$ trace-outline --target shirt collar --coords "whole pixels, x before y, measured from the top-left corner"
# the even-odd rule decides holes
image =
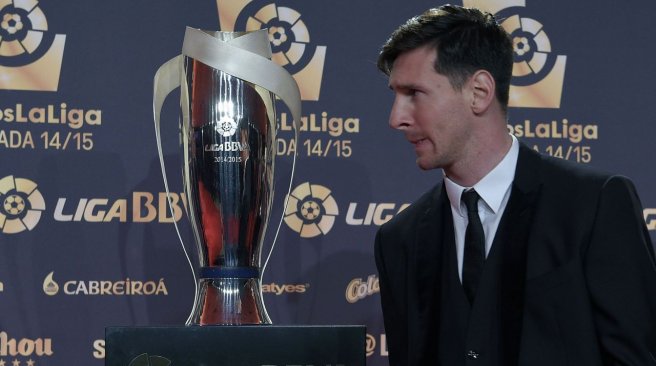
[[[461,194],[466,190],[473,188],[492,212],[497,214],[506,192],[512,183],[514,178],[519,151],[519,144],[515,136],[511,135],[512,141],[511,147],[504,157],[491,171],[472,187],[464,187],[459,185],[450,179],[445,174],[444,179],[445,186],[450,203],[455,212],[462,216],[466,216],[466,212],[461,212]]]

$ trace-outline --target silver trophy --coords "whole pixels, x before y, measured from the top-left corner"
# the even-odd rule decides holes
[[[196,294],[192,311],[187,321],[187,325],[271,324],[263,302],[261,288],[261,254],[265,231],[270,218],[274,186],[274,164],[276,128],[275,97],[286,103],[297,124],[300,116],[300,93],[294,80],[284,69],[270,60],[271,53],[267,30],[244,32],[211,32],[187,28],[181,54],[161,66],[155,76],[153,108],[161,167],[167,192],[169,191],[162,154],[160,132],[160,113],[165,98],[173,90],[180,86],[182,166],[188,216],[196,242],[200,266],[194,270],[198,275]]]

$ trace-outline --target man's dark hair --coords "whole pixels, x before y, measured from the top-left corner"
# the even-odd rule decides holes
[[[447,77],[454,89],[461,90],[466,80],[478,70],[487,70],[493,77],[496,84],[496,95],[504,110],[507,109],[510,82],[513,64],[513,46],[508,34],[497,22],[493,15],[476,9],[450,5],[445,5],[438,8],[429,9],[424,13],[409,20],[395,31],[383,46],[379,56],[377,67],[388,76],[397,57],[404,52],[428,45],[436,48],[437,58],[434,67],[435,71]]]

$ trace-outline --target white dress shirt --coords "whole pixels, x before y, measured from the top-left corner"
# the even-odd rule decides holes
[[[477,183],[472,187],[463,187],[454,182],[445,175],[444,180],[446,191],[450,202],[454,224],[454,229],[459,277],[462,282],[462,269],[463,265],[465,233],[468,222],[466,206],[461,200],[462,192],[474,188],[480,197],[478,204],[478,209],[485,236],[485,251],[486,259],[490,250],[499,224],[509,199],[512,183],[514,178],[519,151],[519,145],[517,139],[511,135],[512,139],[511,147],[499,164]]]

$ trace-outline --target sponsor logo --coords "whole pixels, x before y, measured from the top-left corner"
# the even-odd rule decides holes
[[[37,1],[9,1],[0,1],[0,89],[13,90],[57,91],[63,56],[66,36],[62,34],[55,34],[49,30],[46,16],[39,6]]]
[[[270,284],[262,284],[262,293],[270,293],[274,294],[278,296],[283,294],[300,293],[305,293],[310,286],[309,284],[276,284],[275,282]]]
[[[272,50],[272,60],[284,67],[292,74],[299,86],[302,100],[319,101],[320,91],[327,46],[319,46],[312,43],[310,39],[310,33],[300,13],[294,9],[268,1],[234,0],[217,0],[221,31],[250,31],[262,29],[268,29],[269,38]]]
[[[43,197],[37,188],[37,184],[28,179],[8,176],[0,179],[0,230],[5,234],[12,234],[19,233],[26,230],[33,230],[39,222],[43,210],[45,210],[45,202]]]
[[[70,280],[65,282],[62,287],[64,295],[78,295],[91,296],[95,295],[108,296],[147,296],[168,295],[168,291],[164,279],[160,277],[159,281],[141,281],[128,278],[124,280]],[[54,270],[46,276],[43,282],[43,290],[46,295],[53,296],[58,295],[60,288],[54,279]]]
[[[492,1],[480,0],[463,0],[463,5],[469,7],[476,7],[494,13],[503,28],[509,33],[513,43],[514,55],[513,78],[511,82],[509,103],[509,107],[550,108],[560,108],[563,87],[567,55],[555,55],[551,42],[542,23],[532,18],[521,15],[526,5],[526,0],[496,0]]]
[[[366,336],[366,353],[367,357],[369,357],[373,355],[375,351],[376,345],[376,339],[372,335],[367,333]]]
[[[656,230],[656,208],[648,208],[643,210],[644,219],[648,229],[649,230],[651,231]]]
[[[48,357],[54,354],[51,338],[38,338],[34,339],[24,338],[20,339],[11,338],[8,333],[4,331],[0,331],[0,365],[4,366],[10,363],[15,366],[20,366],[24,361],[26,366],[35,366],[36,362],[35,359],[42,357]],[[4,357],[8,357],[5,361]]]
[[[355,278],[348,283],[345,294],[346,300],[350,303],[354,303],[367,297],[380,292],[379,284],[379,280],[376,275],[370,275],[365,282],[362,278]]]
[[[56,295],[59,291],[59,285],[55,282],[53,278],[54,274],[54,271],[51,271],[45,278],[42,286],[43,290],[46,295],[52,296]]]
[[[305,182],[296,187],[288,197],[288,201],[284,220],[291,229],[297,232],[304,238],[310,238],[326,234],[330,231],[334,224],[336,216],[339,212],[335,199],[333,198],[329,189],[321,185]]]
[[[386,334],[380,334],[378,341],[375,336],[367,333],[366,338],[366,353],[367,357],[373,356],[376,352],[377,349],[379,349],[379,356],[388,356],[388,353],[386,339]]]

